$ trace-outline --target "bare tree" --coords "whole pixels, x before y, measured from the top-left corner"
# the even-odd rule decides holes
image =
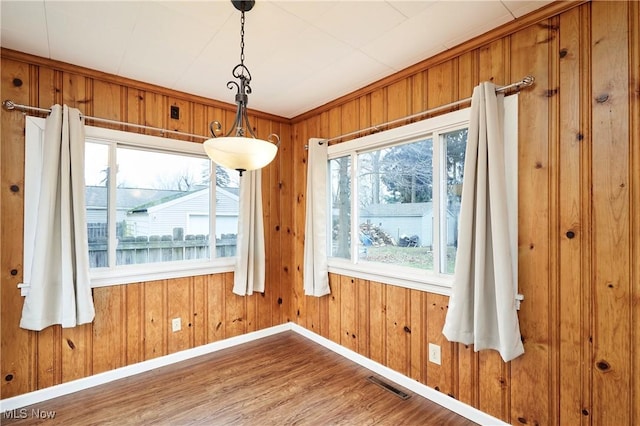
[[[350,157],[342,157],[331,161],[337,165],[337,185],[333,194],[333,205],[337,212],[337,221],[332,219],[334,235],[332,240],[337,244],[333,256],[344,258],[350,258],[350,216],[351,218],[350,203],[351,194],[350,185]]]
[[[464,166],[468,132],[467,128],[445,134],[444,139],[446,150],[445,162],[446,166],[447,180],[447,209],[452,216],[454,221],[453,230],[454,230],[453,241],[454,246],[457,247],[458,235],[458,225],[461,202],[461,194],[464,172]]]
[[[411,203],[431,201],[433,188],[433,143],[431,139],[392,147],[384,151],[384,156],[380,162],[381,178],[389,193],[394,194],[390,202]]]
[[[185,169],[183,170],[158,176],[154,185],[155,189],[174,190],[187,192],[191,190],[200,182],[189,169]]]
[[[358,179],[358,193],[360,207],[365,207],[372,204],[379,204],[381,201],[381,173],[380,162],[382,154],[381,150],[365,153],[358,155],[359,166]]]
[[[226,169],[213,163],[208,164],[204,163],[201,172],[201,182],[205,183],[210,182],[211,178],[211,168],[215,168],[215,180],[216,186],[223,187],[228,187],[231,181],[230,177]]]

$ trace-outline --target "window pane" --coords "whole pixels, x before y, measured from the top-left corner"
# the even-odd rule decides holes
[[[329,161],[330,173],[331,215],[331,233],[332,237],[331,252],[331,256],[336,257],[350,259],[351,241],[350,222],[351,224],[351,191],[350,186],[351,162],[350,157],[342,157]]]
[[[444,197],[442,204],[443,212],[441,217],[447,218],[444,221],[441,249],[444,254],[441,258],[441,272],[453,275],[455,267],[455,259],[458,242],[458,224],[460,213],[460,207],[465,155],[467,141],[468,129],[463,129],[456,131],[444,134],[443,138],[445,150],[446,189],[443,193]]]
[[[86,216],[88,237],[90,268],[108,267],[108,188],[109,176],[108,157],[109,145],[86,142],[85,147],[85,186]]]
[[[433,204],[432,200],[433,186],[433,143],[431,138],[417,142],[396,146],[358,155],[358,161],[359,251],[360,259],[370,261],[433,270]]]
[[[216,257],[232,257],[236,255],[236,247],[238,224],[239,200],[239,186],[238,171],[227,169],[220,166],[216,166],[216,215],[215,219],[216,239]],[[208,226],[209,217],[207,213],[206,220]]]
[[[209,222],[201,216],[209,217],[209,200],[210,160],[175,154],[125,148],[117,148],[116,235],[118,241],[116,249],[116,265],[124,265],[199,259],[209,259]]]

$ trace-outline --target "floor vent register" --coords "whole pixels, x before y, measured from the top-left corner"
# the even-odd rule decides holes
[[[379,386],[395,395],[404,400],[410,398],[410,395],[406,393],[392,385],[378,378],[373,376],[368,376],[367,380]]]

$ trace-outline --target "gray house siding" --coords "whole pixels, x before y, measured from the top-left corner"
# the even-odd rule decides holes
[[[362,209],[360,216],[360,224],[367,223],[378,226],[386,233],[392,237],[397,242],[404,236],[411,237],[416,235],[420,238],[419,246],[433,246],[433,225],[432,202],[426,203],[374,204]],[[455,228],[457,225],[454,217],[451,212],[447,212],[447,245],[455,245]]]
[[[203,225],[207,223],[209,214],[209,189],[204,189],[173,200],[147,208],[146,211],[133,211],[127,214],[126,221],[131,224],[134,234],[139,236],[162,235],[172,235],[175,227],[183,228],[185,235],[192,234],[209,234],[209,232],[204,232]],[[237,196],[218,188],[216,195],[217,200],[216,207],[216,234],[218,238],[223,234],[237,234],[238,205]]]
[[[209,199],[209,188],[189,192],[166,190],[158,190],[117,188],[117,197],[116,221],[120,227],[119,232],[132,236],[173,235],[174,227],[183,228],[183,235],[198,234],[208,235]],[[228,191],[218,187],[216,191],[216,235],[219,239],[222,234],[237,234],[238,204],[238,197],[232,189]],[[87,210],[86,219],[90,229],[95,228],[97,234],[106,236],[107,202],[107,188],[91,186],[86,189]]]

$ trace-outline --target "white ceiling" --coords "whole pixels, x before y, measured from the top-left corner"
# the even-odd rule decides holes
[[[404,1],[276,1],[258,0],[252,11],[246,13],[245,34],[245,64],[253,75],[248,107],[289,118],[296,116],[441,52],[550,3],[546,0]],[[230,103],[234,102],[234,93],[225,86],[232,79],[231,71],[240,61],[240,14],[228,0],[204,1],[19,1],[1,0],[1,19],[0,44],[4,47]]]

